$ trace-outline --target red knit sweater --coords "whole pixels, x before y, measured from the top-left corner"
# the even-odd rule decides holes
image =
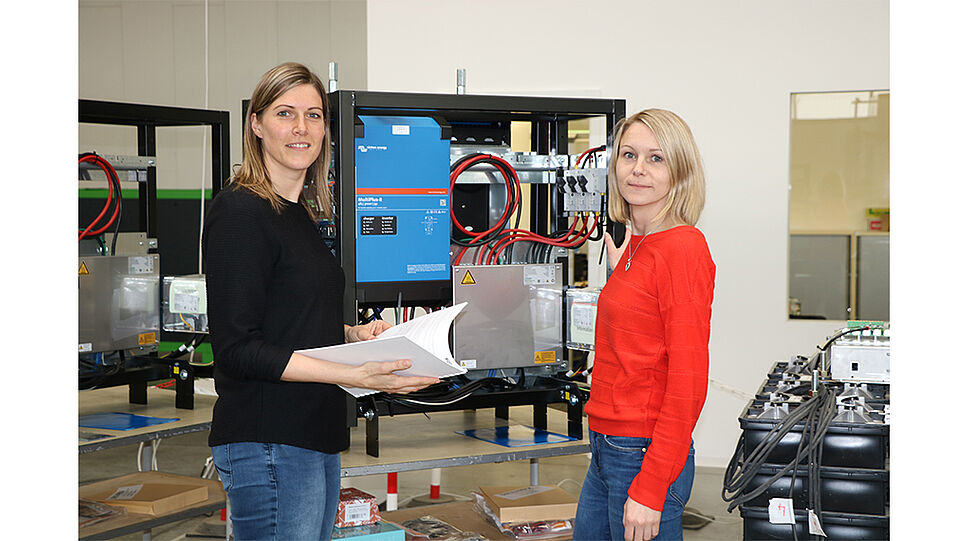
[[[640,470],[627,492],[632,499],[657,511],[662,511],[668,488],[681,472],[688,456],[692,433],[706,396],[709,358],[708,349],[715,268],[703,234],[693,226],[679,226],[645,237],[633,236],[617,268],[611,274],[599,297],[596,320],[595,357],[590,400],[586,408],[590,429],[606,435],[652,438]],[[629,271],[624,270],[628,254],[635,250]]]

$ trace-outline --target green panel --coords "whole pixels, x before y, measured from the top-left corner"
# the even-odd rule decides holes
[[[182,189],[171,189],[169,190],[157,190],[156,197],[159,199],[174,199],[197,200],[199,199],[200,190]],[[81,188],[78,191],[78,199],[106,199],[108,196],[108,190],[104,188],[91,189]],[[138,193],[137,189],[122,189],[122,199],[138,199]],[[210,189],[205,189],[205,199],[211,199],[212,195]]]
[[[213,362],[213,352],[209,343],[203,343],[195,350],[195,354],[193,360],[193,364],[207,364]],[[179,342],[164,341],[159,343],[159,355],[176,350],[183,344]],[[186,354],[180,360],[188,361],[188,355]]]
[[[866,326],[870,326],[873,328],[884,328],[886,324],[884,321],[862,320],[848,320],[846,323],[846,327],[850,329],[861,328]]]
[[[78,199],[106,199],[108,196],[108,189],[78,189]],[[122,199],[138,199],[138,189],[122,189]]]
[[[170,189],[166,190],[157,190],[157,199],[174,199],[197,200],[199,199],[200,190],[194,189]],[[211,199],[212,194],[210,189],[205,189],[205,199]]]

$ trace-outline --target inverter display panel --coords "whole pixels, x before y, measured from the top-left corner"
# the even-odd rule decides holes
[[[356,187],[355,194],[356,224],[356,280],[359,285],[364,283],[411,282],[450,280],[450,140],[442,137],[442,128],[434,118],[402,116],[359,116],[365,128],[363,135],[355,140]]]

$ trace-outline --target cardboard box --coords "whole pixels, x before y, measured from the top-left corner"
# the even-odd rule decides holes
[[[157,516],[166,514],[179,509],[185,508],[208,499],[208,487],[194,483],[135,483],[116,487],[102,491],[91,496],[93,500],[109,505],[123,507],[130,512]]]
[[[484,486],[478,488],[492,510],[502,523],[530,522],[548,520],[558,520],[571,519],[575,517],[577,508],[577,500],[574,496],[555,486]]]
[[[355,488],[341,488],[335,526],[341,528],[373,524],[377,522],[380,518],[377,501],[374,496]]]
[[[358,526],[353,526],[341,528],[335,527],[332,533],[332,539],[350,539],[354,541],[405,541],[405,530],[397,525],[381,521],[373,524]]]

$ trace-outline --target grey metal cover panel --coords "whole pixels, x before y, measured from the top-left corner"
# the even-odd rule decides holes
[[[156,350],[159,338],[160,309],[159,296],[159,262],[157,253],[133,256],[100,256],[82,257],[78,259],[78,333],[79,353],[142,348],[146,350]]]
[[[459,266],[451,269],[454,304],[467,301],[469,305],[456,319],[454,325],[454,344],[455,360],[470,370],[540,366],[563,361],[562,334],[562,270],[559,264],[530,264],[522,265]]]
[[[825,319],[843,320],[851,318],[847,309],[849,306],[849,261],[850,255],[849,236],[836,234],[824,235],[819,234],[799,235],[791,234],[790,242],[789,297],[800,299],[802,315],[821,316]]]
[[[869,320],[890,321],[890,297],[889,293],[890,277],[890,240],[887,236],[858,236],[858,309],[855,318]]]

